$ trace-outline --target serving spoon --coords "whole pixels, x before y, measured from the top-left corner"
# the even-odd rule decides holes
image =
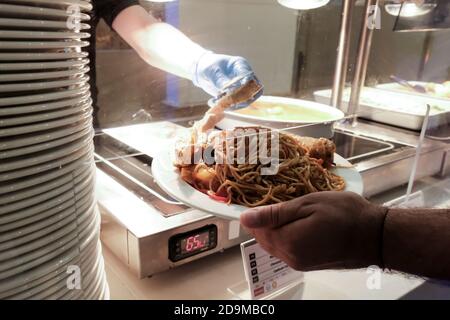
[[[401,85],[419,93],[427,93],[427,91],[425,87],[417,84],[415,85],[412,84],[405,80],[393,75],[391,75],[390,78]]]

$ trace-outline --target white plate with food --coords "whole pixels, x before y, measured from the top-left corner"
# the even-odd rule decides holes
[[[70,51],[68,52],[58,52],[52,53],[44,52],[22,53],[0,53],[0,61],[37,61],[58,60],[74,59],[83,58],[88,58],[88,52],[82,52]]]
[[[189,165],[180,160],[180,150],[187,150],[175,142],[154,158],[152,165],[152,170],[155,180],[164,191],[177,200],[191,207],[228,219],[239,219],[242,212],[251,207],[287,201],[311,192],[324,191],[350,191],[359,194],[363,194],[363,183],[361,175],[350,163],[340,156],[334,153],[335,147],[333,143],[326,139],[299,138],[295,136],[279,133],[278,146],[282,156],[277,160],[278,170],[275,174],[262,176],[260,160],[253,164],[249,164],[244,161],[241,165],[234,165],[222,164],[217,166],[210,160],[211,165],[206,165],[201,161],[193,161],[200,164]],[[217,143],[206,144],[199,148],[195,148],[194,154],[205,154],[205,150],[214,150],[214,154],[218,155]],[[220,154],[225,154],[221,149]],[[174,164],[179,164],[177,169]],[[187,159],[185,154],[182,158]]]

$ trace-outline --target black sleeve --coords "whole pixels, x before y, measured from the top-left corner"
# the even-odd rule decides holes
[[[107,24],[111,27],[116,17],[125,9],[131,6],[135,5],[139,5],[139,0],[93,0],[94,4],[97,10],[98,16],[104,19]]]

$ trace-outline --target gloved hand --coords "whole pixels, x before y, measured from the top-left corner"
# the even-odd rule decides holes
[[[216,99],[221,94],[225,85],[237,77],[243,75],[248,74],[248,76],[227,89],[227,93],[235,90],[243,85],[252,79],[254,79],[259,82],[247,60],[241,57],[216,54],[211,52],[207,52],[201,56],[197,62],[194,69],[193,82],[196,86],[201,88]],[[262,95],[263,91],[262,89],[252,100],[237,106],[233,108],[240,108],[245,107],[257,99]]]

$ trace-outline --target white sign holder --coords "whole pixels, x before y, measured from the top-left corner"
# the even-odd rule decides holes
[[[298,300],[302,298],[304,283],[303,273],[290,268],[287,264],[268,253],[253,239],[241,244],[241,250],[243,261],[246,280],[230,287],[226,290],[236,299],[241,300]]]

